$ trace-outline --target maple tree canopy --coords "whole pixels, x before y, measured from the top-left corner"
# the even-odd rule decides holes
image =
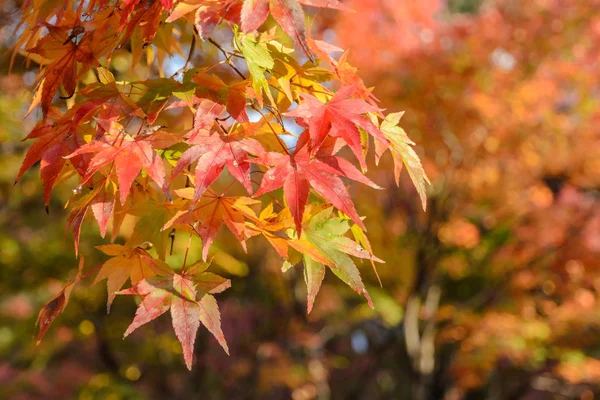
[[[68,204],[69,222],[77,255],[82,224],[88,219],[96,221],[103,238],[108,231],[113,241],[124,236],[124,244],[107,244],[97,248],[111,257],[98,271],[95,282],[107,280],[109,310],[117,294],[141,296],[141,301],[126,335],[170,310],[174,331],[182,345],[186,365],[191,369],[194,342],[199,325],[204,325],[228,353],[215,295],[230,287],[231,281],[208,271],[212,244],[224,224],[245,250],[247,240],[262,235],[283,259],[286,270],[301,253],[310,311],[327,268],[373,305],[352,257],[381,262],[374,254],[365,233],[368,225],[356,209],[347,187],[353,180],[374,189],[382,189],[364,175],[371,152],[377,162],[390,149],[395,165],[396,180],[405,166],[425,206],[426,175],[406,133],[399,126],[401,113],[384,115],[375,98],[346,59],[331,56],[340,50],[332,44],[311,38],[303,6],[348,10],[338,0],[135,0],[115,1],[29,0],[24,2],[15,50],[41,66],[29,114],[39,115],[39,121],[26,138],[32,142],[16,180],[39,161],[46,206],[54,186],[76,175],[79,181]],[[40,311],[38,343],[54,319],[64,310],[71,290],[85,275],[82,260],[78,275]],[[202,239],[202,261],[186,267],[189,244],[181,265],[168,265],[166,258],[173,250],[169,243],[178,236]],[[131,69],[145,63],[149,72],[144,81],[113,69],[114,58],[127,50]],[[212,67],[196,68],[194,62],[195,53],[217,48],[219,56]],[[165,72],[165,65],[178,57],[187,61],[170,77]],[[136,220],[133,232],[120,233],[124,220]],[[189,49],[184,52],[181,44],[189,42]]]

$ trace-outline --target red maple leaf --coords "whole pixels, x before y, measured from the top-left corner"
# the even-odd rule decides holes
[[[364,114],[371,112],[380,112],[379,108],[372,105],[361,99],[350,98],[357,91],[358,85],[342,87],[326,104],[311,95],[304,93],[299,93],[303,100],[297,108],[284,115],[299,118],[304,125],[308,126],[313,152],[317,151],[328,135],[341,138],[352,150],[364,169],[366,169],[366,162],[364,157],[359,127],[366,131],[382,144],[383,149],[389,147],[389,142],[382,133]]]
[[[99,66],[96,56],[92,47],[92,33],[88,33],[77,17],[70,26],[56,26],[45,23],[44,27],[51,33],[42,38],[35,47],[28,50],[29,53],[36,54],[52,61],[44,70],[43,77],[36,90],[38,94],[44,117],[48,114],[50,104],[61,83],[69,97],[73,95],[76,89],[78,77],[92,66]],[[83,33],[82,40],[78,44],[71,40]],[[78,61],[83,67],[78,71]]]
[[[198,161],[195,171],[195,188],[193,202],[197,202],[207,189],[218,177],[226,166],[232,176],[242,184],[249,194],[253,194],[248,154],[261,154],[265,151],[261,144],[254,139],[249,138],[234,134],[228,135],[223,135],[218,132],[212,134],[204,132],[195,136],[187,142],[195,145],[184,152],[172,172],[172,178],[179,174],[182,170],[194,162]]]
[[[15,181],[20,180],[24,173],[36,163],[41,160],[40,172],[44,187],[44,199],[46,206],[49,202],[50,196],[55,181],[66,161],[63,157],[74,151],[84,144],[84,140],[77,132],[79,126],[90,120],[101,103],[95,102],[89,102],[74,106],[64,116],[56,116],[57,120],[53,124],[46,121],[39,122],[25,139],[37,139],[28,150]],[[90,157],[78,156],[71,159],[72,164],[81,175],[85,174]]]
[[[94,216],[98,223],[100,231],[101,237],[105,237],[106,232],[109,220],[114,213],[116,189],[116,185],[108,179],[106,179],[98,193],[92,201],[91,208]]]
[[[80,257],[79,267],[76,276],[71,280],[66,283],[56,295],[45,303],[38,315],[35,326],[38,331],[36,345],[39,345],[42,339],[50,327],[52,323],[64,310],[69,300],[70,294],[77,283],[81,280],[84,262],[84,256]]]
[[[207,99],[199,99],[199,105],[195,113],[193,127],[188,133],[187,136],[189,141],[193,142],[198,135],[203,136],[207,136],[212,132],[216,130],[215,123],[217,118],[219,118],[226,108],[225,106],[217,102]]]
[[[380,188],[366,177],[348,161],[340,157],[324,155],[312,158],[305,147],[300,147],[294,154],[288,155],[274,152],[270,152],[262,155],[252,161],[263,165],[272,166],[264,175],[259,189],[256,193],[256,197],[282,187],[287,204],[293,216],[297,231],[300,236],[302,228],[302,219],[309,194],[310,187],[340,210],[349,216],[357,225],[366,230],[343,183],[339,176],[345,177],[378,189]]]
[[[203,246],[202,257],[206,261],[209,250],[217,234],[223,225],[227,226],[228,228],[241,243],[244,251],[247,251],[245,239],[249,237],[246,228],[244,216],[254,214],[248,206],[259,203],[259,201],[246,197],[238,196],[219,196],[213,191],[209,189],[192,210],[188,207],[176,213],[170,221],[168,221],[162,229],[167,229],[174,225],[191,225],[196,233],[201,237]],[[176,193],[183,198],[192,198],[191,190],[187,189],[176,190]]]
[[[141,281],[131,288],[116,293],[142,296],[143,299],[138,308],[134,319],[124,334],[125,337],[141,326],[153,320],[170,310],[172,319],[173,328],[182,346],[186,365],[191,371],[193,354],[193,349],[197,331],[201,323],[210,331],[229,355],[229,351],[221,327],[220,315],[217,303],[211,293],[219,293],[228,287],[221,281],[204,278],[205,272],[198,275],[188,272],[181,275],[177,274],[150,277]]]
[[[102,139],[93,141],[81,147],[66,158],[70,158],[87,153],[96,153],[90,162],[86,173],[83,179],[83,183],[87,182],[97,171],[110,163],[114,162],[119,186],[121,204],[124,204],[133,182],[143,167],[150,178],[159,185],[164,192],[168,194],[168,188],[165,177],[165,169],[161,157],[157,154],[148,140],[149,136],[145,136],[133,138],[127,135],[117,136],[107,134]]]

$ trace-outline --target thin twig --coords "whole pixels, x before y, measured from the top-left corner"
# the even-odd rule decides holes
[[[190,46],[190,48],[187,59],[184,65],[180,70],[180,71],[184,73],[187,72],[190,67],[194,52],[196,45],[196,35],[192,34],[192,40]]]
[[[207,39],[209,43],[213,44],[216,48],[220,50],[225,57],[227,63],[241,78],[245,80],[246,78],[244,74],[233,64],[231,60],[231,55],[232,57],[233,53],[228,52],[221,47],[212,37],[210,37]]]
[[[287,147],[280,137],[279,136],[271,124],[266,118],[263,112],[257,107],[253,104],[251,107],[262,116],[265,121],[275,136],[279,143],[282,148],[289,157],[290,154]]]

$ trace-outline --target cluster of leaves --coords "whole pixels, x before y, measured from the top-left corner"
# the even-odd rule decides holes
[[[375,99],[343,55],[338,61],[330,55],[340,49],[309,36],[302,5],[345,10],[337,0],[184,0],[112,1],[28,0],[23,5],[16,50],[42,66],[29,113],[39,112],[41,118],[26,138],[32,141],[16,180],[38,162],[47,208],[54,185],[78,180],[69,204],[68,226],[72,231],[77,255],[82,224],[93,216],[103,237],[109,232],[113,240],[126,235],[126,244],[99,246],[99,250],[112,257],[99,270],[95,281],[108,280],[108,310],[117,293],[142,297],[137,312],[125,335],[170,310],[175,332],[183,347],[186,364],[191,369],[193,344],[201,322],[228,352],[214,295],[230,287],[231,281],[207,271],[213,242],[223,223],[245,249],[247,239],[262,235],[284,260],[284,271],[302,258],[310,311],[327,268],[373,305],[352,256],[379,263],[365,234],[366,228],[346,188],[349,179],[380,190],[365,174],[371,143],[377,163],[388,149],[394,157],[396,179],[405,165],[425,205],[426,175],[408,137],[398,125],[401,114],[384,116]],[[44,306],[39,316],[38,343],[56,317],[64,310],[72,287],[84,276],[82,260],[77,277]],[[189,243],[180,267],[167,264],[176,237],[201,238],[203,260],[186,267]],[[147,80],[130,80],[115,75],[111,65],[116,53],[128,48],[131,70],[144,61],[150,72]],[[200,45],[215,46],[222,56],[212,67],[194,67],[194,53]],[[191,38],[186,62],[174,75],[166,77],[163,66],[177,57],[186,57],[181,48],[184,38]],[[134,221],[132,232],[121,232],[125,221]],[[286,36],[303,52],[295,55]],[[219,43],[212,34],[227,38]],[[192,114],[191,125],[182,118]],[[132,287],[122,290],[128,279]],[[357,160],[360,170],[348,158]],[[282,193],[282,202],[273,191]]]

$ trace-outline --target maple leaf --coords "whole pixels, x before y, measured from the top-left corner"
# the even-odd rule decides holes
[[[156,4],[160,4],[167,11],[171,9],[173,5],[173,0],[161,0],[158,2],[153,1],[151,2],[145,2],[142,0],[124,0],[123,4],[120,8],[121,12],[121,28],[124,26],[135,9],[140,9],[140,11],[146,11],[150,8]]]
[[[285,208],[278,213],[274,213],[273,204],[269,203],[260,213],[258,217],[253,213],[246,216],[252,221],[246,223],[248,230],[248,236],[263,235],[269,242],[281,257],[288,258],[288,238],[277,233],[292,227],[294,223],[289,208]]]
[[[360,99],[350,98],[357,89],[357,85],[352,85],[340,89],[327,103],[323,103],[313,96],[305,93],[299,93],[303,100],[297,108],[284,114],[288,116],[298,118],[308,127],[313,151],[317,151],[325,139],[329,135],[342,138],[347,144],[360,162],[362,168],[366,171],[366,162],[363,152],[363,147],[358,126],[374,137],[381,144],[381,148],[385,148],[389,145],[389,141],[382,133],[368,118],[362,115],[372,112],[380,112],[378,108]]]
[[[251,205],[260,203],[260,201],[245,197],[237,197],[219,196],[213,191],[209,189],[200,200],[195,205],[193,209],[185,206],[183,210],[179,211],[175,215],[162,229],[167,229],[174,225],[192,225],[195,232],[202,238],[203,247],[202,258],[206,261],[209,250],[214,240],[222,225],[225,224],[228,228],[241,243],[244,251],[247,251],[245,240],[247,236],[245,229],[245,223],[244,216],[253,213],[249,207]],[[192,198],[190,188],[185,189],[176,190],[177,195],[184,198]]]
[[[255,195],[259,196],[282,187],[287,204],[293,216],[298,234],[300,235],[302,230],[302,220],[309,193],[310,186],[325,199],[329,201],[337,208],[349,216],[361,228],[366,229],[342,181],[338,176],[343,176],[378,189],[380,188],[363,175],[350,162],[336,156],[311,157],[305,147],[300,147],[292,155],[270,152],[262,155],[251,161],[272,167],[265,174],[262,180],[261,185]]]
[[[313,250],[314,246],[302,239],[290,239],[285,232],[294,226],[295,222],[289,207],[284,208],[277,213],[274,212],[272,203],[269,203],[260,213],[258,218],[254,212],[238,208],[250,221],[246,222],[248,236],[262,235],[267,239],[280,256],[286,259],[288,258],[288,247],[292,247],[302,253],[308,252],[312,254],[316,254],[315,258],[320,256]],[[307,204],[303,219],[303,223],[308,222],[310,216],[331,206],[329,204],[313,205],[315,204]]]
[[[356,86],[356,90],[354,94],[357,98],[363,99],[371,105],[376,106],[377,99],[370,90],[366,86],[361,78],[357,74],[358,69],[350,64],[347,60],[349,52],[345,51],[338,61],[331,57],[329,53],[343,52],[343,49],[321,40],[317,40],[310,38],[308,40],[309,45],[322,62],[323,60],[333,71],[334,75],[333,77],[339,80],[342,87],[349,86]]]
[[[358,244],[344,235],[350,228],[348,221],[341,218],[331,218],[332,209],[330,208],[315,215],[310,221],[305,231],[305,240],[313,245],[321,255],[317,259],[310,253],[304,254],[305,279],[307,287],[307,301],[308,313],[312,310],[314,301],[325,275],[324,264],[339,278],[359,294],[365,296],[370,306],[374,307],[362,280],[359,271],[350,256],[361,258],[383,263],[383,261],[371,254]]]
[[[375,256],[370,242],[364,231],[357,225],[352,225],[351,230],[352,234],[357,243],[361,246],[372,256]],[[375,264],[375,257],[371,257],[370,260],[375,276],[376,276],[381,287],[383,287],[383,285]]]
[[[120,119],[122,114],[144,118],[146,115],[128,95],[125,84],[116,82],[114,75],[108,70],[99,66],[95,71],[100,81],[91,84],[79,90],[78,94],[84,96],[89,100],[82,104],[97,103],[102,107],[98,110],[98,118],[102,120]]]
[[[61,82],[69,97],[75,92],[78,77],[77,64],[78,60],[84,67],[78,74],[82,73],[93,65],[100,66],[91,47],[92,43],[90,34],[86,34],[85,28],[81,25],[79,20],[75,20],[71,26],[55,26],[48,24],[44,24],[50,33],[39,41],[36,46],[27,51],[53,61],[46,66],[42,79],[35,90],[40,93],[39,97],[41,104],[43,115],[47,116],[53,98]],[[79,43],[73,43],[71,31],[85,33],[82,38]]]
[[[98,223],[101,235],[104,239],[109,221],[114,212],[115,201],[116,197],[115,196],[117,189],[116,184],[109,179],[106,179],[105,183],[102,185],[100,190],[92,202],[91,206],[93,214]]]
[[[216,294],[221,293],[231,287],[231,280],[207,271],[209,264],[199,261],[188,268],[187,267],[186,274],[194,277],[193,280],[196,285],[196,289],[205,293]]]
[[[25,158],[17,179],[39,162],[46,205],[55,183],[79,173],[81,180],[67,204],[77,255],[83,221],[92,213],[104,238],[111,220],[113,240],[121,234],[127,236],[125,244],[97,247],[111,257],[101,266],[93,283],[106,280],[109,311],[116,294],[139,295],[142,299],[125,336],[169,310],[175,332],[183,348],[186,366],[191,369],[196,332],[202,323],[228,352],[214,295],[232,286],[229,280],[209,272],[202,261],[175,274],[165,261],[178,231],[196,235],[202,240],[202,259],[206,260],[216,237],[224,224],[246,251],[246,240],[261,234],[290,265],[290,247],[303,256],[309,313],[328,269],[372,303],[353,257],[381,262],[374,254],[347,188],[347,179],[380,188],[364,176],[370,143],[374,137],[376,162],[390,148],[396,166],[396,182],[405,163],[423,201],[427,178],[407,136],[397,127],[399,116],[394,114],[380,124],[383,113],[344,52],[338,61],[328,54],[341,50],[324,42],[312,40],[305,22],[304,5],[347,10],[344,0],[141,0],[69,2],[61,0],[25,0],[16,45],[21,53],[40,65],[40,78],[27,116],[41,104],[43,119],[26,138],[35,140]],[[272,203],[259,211],[260,201],[251,197],[219,195],[211,188],[225,169],[252,195],[255,187],[250,174],[253,162],[265,172],[255,195],[259,196],[281,188],[286,205],[276,212]],[[63,311],[73,287],[81,278],[82,262],[77,276],[44,306],[38,317],[39,341],[52,321]],[[221,21],[230,31],[228,45],[209,38],[218,51],[197,54],[196,34],[204,40]],[[283,114],[293,118],[304,129],[291,151],[280,136],[288,134],[281,114],[297,102],[299,107]],[[170,181],[182,174],[187,178],[186,189],[173,190],[178,197],[172,202],[164,162],[173,167]],[[278,38],[283,30],[313,63],[293,57],[294,49]],[[347,145],[360,162],[361,170],[337,154]],[[178,54],[185,62],[171,77],[167,61]],[[60,88],[61,94],[74,97],[54,109],[51,105]],[[256,32],[271,14],[277,26],[261,33]],[[308,203],[311,189],[325,200]],[[226,267],[232,257],[219,253],[221,266]],[[262,117],[250,123],[248,107]],[[186,116],[194,111],[192,130]],[[124,72],[123,60],[132,67]],[[131,281],[131,288],[123,290],[126,281]],[[323,62],[318,66],[313,58],[318,56]],[[247,70],[237,67],[245,60]],[[181,49],[189,46],[187,57]],[[330,87],[341,87],[335,94]]]
[[[305,16],[301,6],[297,0],[245,0],[241,12],[241,27],[244,32],[255,31],[264,23],[270,12],[273,17],[283,29],[303,51],[309,59],[314,62],[313,54],[308,46],[306,33],[305,20]]]
[[[303,256],[304,266],[304,278],[307,289],[307,313],[311,313],[314,303],[314,302],[325,276],[325,266],[322,264],[314,260],[309,256]]]
[[[193,128],[187,135],[189,141],[194,141],[198,135],[205,137],[209,135],[215,128],[216,119],[224,112],[225,108],[222,104],[206,99],[201,99],[195,112]]]
[[[196,135],[193,140],[187,142],[194,145],[184,152],[172,172],[172,179],[193,162],[197,161],[195,172],[195,187],[193,201],[197,202],[200,198],[226,167],[233,177],[241,183],[249,194],[253,193],[248,153],[257,155],[265,151],[261,144],[255,140],[242,135],[232,134],[226,136],[218,133],[203,135]]]
[[[263,101],[262,92],[264,91],[272,105],[276,103],[271,93],[268,82],[263,73],[273,68],[275,64],[274,60],[266,46],[266,43],[256,39],[250,35],[239,34],[236,43],[243,55],[246,61],[248,69],[252,78],[252,87],[254,91],[254,95],[257,100],[260,107],[263,108]]]
[[[220,314],[216,300],[211,293],[217,293],[223,291],[225,287],[223,283],[215,282],[202,274],[196,278],[195,274],[185,272],[181,274],[172,274],[164,276],[156,276],[144,279],[132,287],[121,291],[116,294],[133,295],[138,295],[142,297],[142,301],[138,307],[134,318],[124,334],[124,338],[141,326],[153,320],[170,310],[173,328],[178,339],[182,346],[186,365],[191,371],[193,356],[193,350],[197,332],[201,322],[209,330],[228,354],[230,353],[221,328]],[[212,290],[210,281],[214,283]],[[197,284],[197,279],[203,284]]]
[[[209,36],[214,28],[221,19],[227,20],[239,24],[239,19],[242,3],[238,0],[206,0],[202,1],[194,0],[185,0],[177,3],[171,12],[166,22],[172,22],[190,13],[195,11],[194,24],[198,32],[199,36],[203,39]]]
[[[107,280],[107,289],[108,293],[107,310],[109,313],[113,301],[117,293],[129,278],[133,286],[134,285],[146,278],[160,274],[164,275],[170,273],[170,267],[165,263],[160,260],[154,258],[145,250],[139,247],[134,248],[127,246],[113,244],[108,245],[96,246],[97,249],[112,257],[102,265],[94,281],[94,285],[105,279]]]
[[[121,8],[120,19],[120,24],[117,30],[120,34],[120,40],[116,47],[118,48],[126,44],[131,44],[132,66],[137,64],[141,58],[143,48],[152,43],[156,35],[162,19],[163,4],[159,1],[154,1],[128,0],[126,4]]]
[[[80,257],[79,267],[76,276],[62,287],[59,293],[45,303],[39,313],[35,323],[36,329],[39,329],[36,342],[36,345],[38,345],[48,330],[53,321],[63,312],[69,300],[70,295],[74,287],[82,277],[84,261],[83,257]]]
[[[402,112],[388,114],[381,124],[381,130],[390,142],[390,149],[395,165],[394,171],[396,184],[398,185],[401,171],[404,165],[419,195],[423,209],[425,212],[427,203],[426,184],[431,184],[425,172],[418,156],[412,147],[415,143],[411,140],[403,129],[398,124],[404,112]]]
[[[125,203],[132,184],[139,173],[144,168],[152,180],[159,185],[164,192],[168,194],[168,188],[165,178],[165,171],[163,161],[150,144],[147,136],[133,138],[127,135],[115,136],[107,134],[100,140],[96,140],[82,146],[65,158],[69,158],[88,153],[96,153],[90,161],[87,172],[83,179],[83,184],[103,167],[113,162],[116,168],[116,173],[119,185],[121,205]]]
[[[51,192],[57,177],[65,163],[64,157],[76,150],[85,143],[81,135],[81,125],[89,121],[100,105],[96,102],[88,102],[71,108],[65,115],[51,115],[57,119],[54,123],[43,121],[37,124],[24,140],[36,139],[32,146],[28,149],[15,181],[19,181],[27,170],[41,160],[40,172],[44,188],[44,199],[46,206],[49,202]],[[71,162],[79,174],[83,176],[90,160],[88,156],[83,155],[71,158]]]

